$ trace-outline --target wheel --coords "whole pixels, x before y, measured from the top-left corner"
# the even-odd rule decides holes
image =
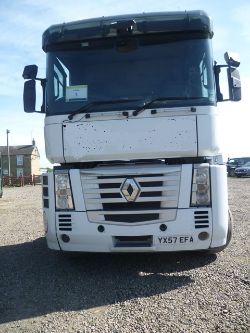
[[[233,219],[231,211],[229,209],[228,214],[228,225],[227,240],[225,245],[219,247],[207,249],[208,250],[201,251],[202,254],[207,255],[218,253],[224,250],[229,244],[231,240],[232,236],[232,231]]]
[[[230,177],[234,177],[235,175],[234,169],[230,169],[228,173],[228,174]]]
[[[238,177],[236,178],[241,178],[243,176],[239,175],[235,175]]]

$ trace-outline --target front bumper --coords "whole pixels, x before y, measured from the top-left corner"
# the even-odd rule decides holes
[[[75,212],[71,214],[66,214],[56,213],[56,232],[59,245],[61,250],[66,251],[113,252],[142,252],[189,251],[209,248],[211,244],[212,230],[212,222],[211,209],[206,210],[207,213],[203,220],[206,221],[201,225],[201,220],[197,220],[197,213],[204,212],[204,210],[190,209],[180,209],[177,214],[176,220],[165,223],[166,231],[160,231],[160,223],[140,225],[122,225],[91,223],[87,220],[87,216],[85,212]],[[133,242],[133,238],[147,236],[151,237],[151,242],[145,244],[138,242]],[[199,240],[199,234],[204,232],[208,235],[206,240]],[[67,230],[63,224],[66,219],[71,220],[70,225]],[[66,237],[62,235],[67,235],[70,239],[67,243],[62,240]],[[116,242],[122,237],[126,238],[126,242]]]
[[[235,171],[235,175],[238,176],[250,176],[250,172],[244,171]]]
[[[169,221],[130,223],[112,223],[105,221],[89,221],[84,200],[80,177],[80,170],[75,169],[70,171],[71,182],[75,206],[75,210],[69,211],[55,211],[53,174],[48,174],[48,187],[49,197],[48,208],[44,207],[44,220],[47,232],[46,233],[47,242],[49,248],[57,250],[87,252],[162,252],[191,251],[204,250],[226,245],[228,226],[227,181],[225,166],[211,166],[211,189],[212,207],[190,208],[190,200],[192,167],[186,165],[182,167],[180,186],[180,193],[175,218]],[[150,238],[149,243],[138,242],[134,241],[135,237]],[[160,227],[163,223],[167,227],[164,232]],[[121,244],[118,239],[124,239],[127,241]],[[205,233],[206,238],[199,236],[201,233]]]

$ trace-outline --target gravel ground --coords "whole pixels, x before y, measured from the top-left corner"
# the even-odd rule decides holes
[[[43,228],[41,212],[41,186],[20,188],[5,188],[3,197],[0,201],[0,332],[44,333],[63,332],[68,333],[109,332],[113,333],[168,332],[226,332],[249,332],[249,286],[250,282],[248,267],[249,261],[250,179],[234,179],[229,179],[229,198],[234,220],[234,235],[230,246],[220,254],[206,257],[195,254],[125,254],[121,255],[85,254],[74,257],[68,257],[47,249],[43,235]]]

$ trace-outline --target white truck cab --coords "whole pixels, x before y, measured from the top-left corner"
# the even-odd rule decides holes
[[[230,101],[241,100],[241,91],[238,67],[239,61],[226,52],[225,57],[226,65],[218,65],[214,62],[211,49],[213,33],[210,19],[204,11],[188,11],[125,15],[98,18],[51,26],[43,33],[43,49],[47,55],[47,71],[45,79],[37,78],[37,65],[25,66],[23,76],[26,80],[24,90],[24,111],[35,112],[35,82],[40,79],[43,90],[43,104],[40,111],[45,114],[45,138],[46,154],[51,163],[57,163],[52,173],[43,174],[43,200],[44,222],[48,247],[55,250],[70,251],[113,252],[195,251],[218,252],[227,246],[231,237],[231,228],[228,204],[226,168],[222,161],[217,125],[217,103],[224,100],[220,90],[219,76],[222,66],[227,68]]]

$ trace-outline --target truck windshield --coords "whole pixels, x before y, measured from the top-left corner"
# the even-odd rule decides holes
[[[48,52],[47,65],[47,115],[69,114],[89,103],[94,103],[95,107],[91,109],[91,112],[133,109],[141,105],[138,101],[152,100],[158,96],[171,97],[156,102],[161,106],[179,106],[208,105],[215,104],[215,93],[213,75],[213,67],[210,43],[210,39],[200,36],[190,34],[183,36],[171,36],[167,35],[153,36],[142,36],[118,41],[114,39],[93,40],[88,42],[73,44],[57,45],[52,51]],[[113,100],[122,100],[122,103],[95,103],[99,101],[111,101]],[[170,99],[173,95],[177,99]]]

